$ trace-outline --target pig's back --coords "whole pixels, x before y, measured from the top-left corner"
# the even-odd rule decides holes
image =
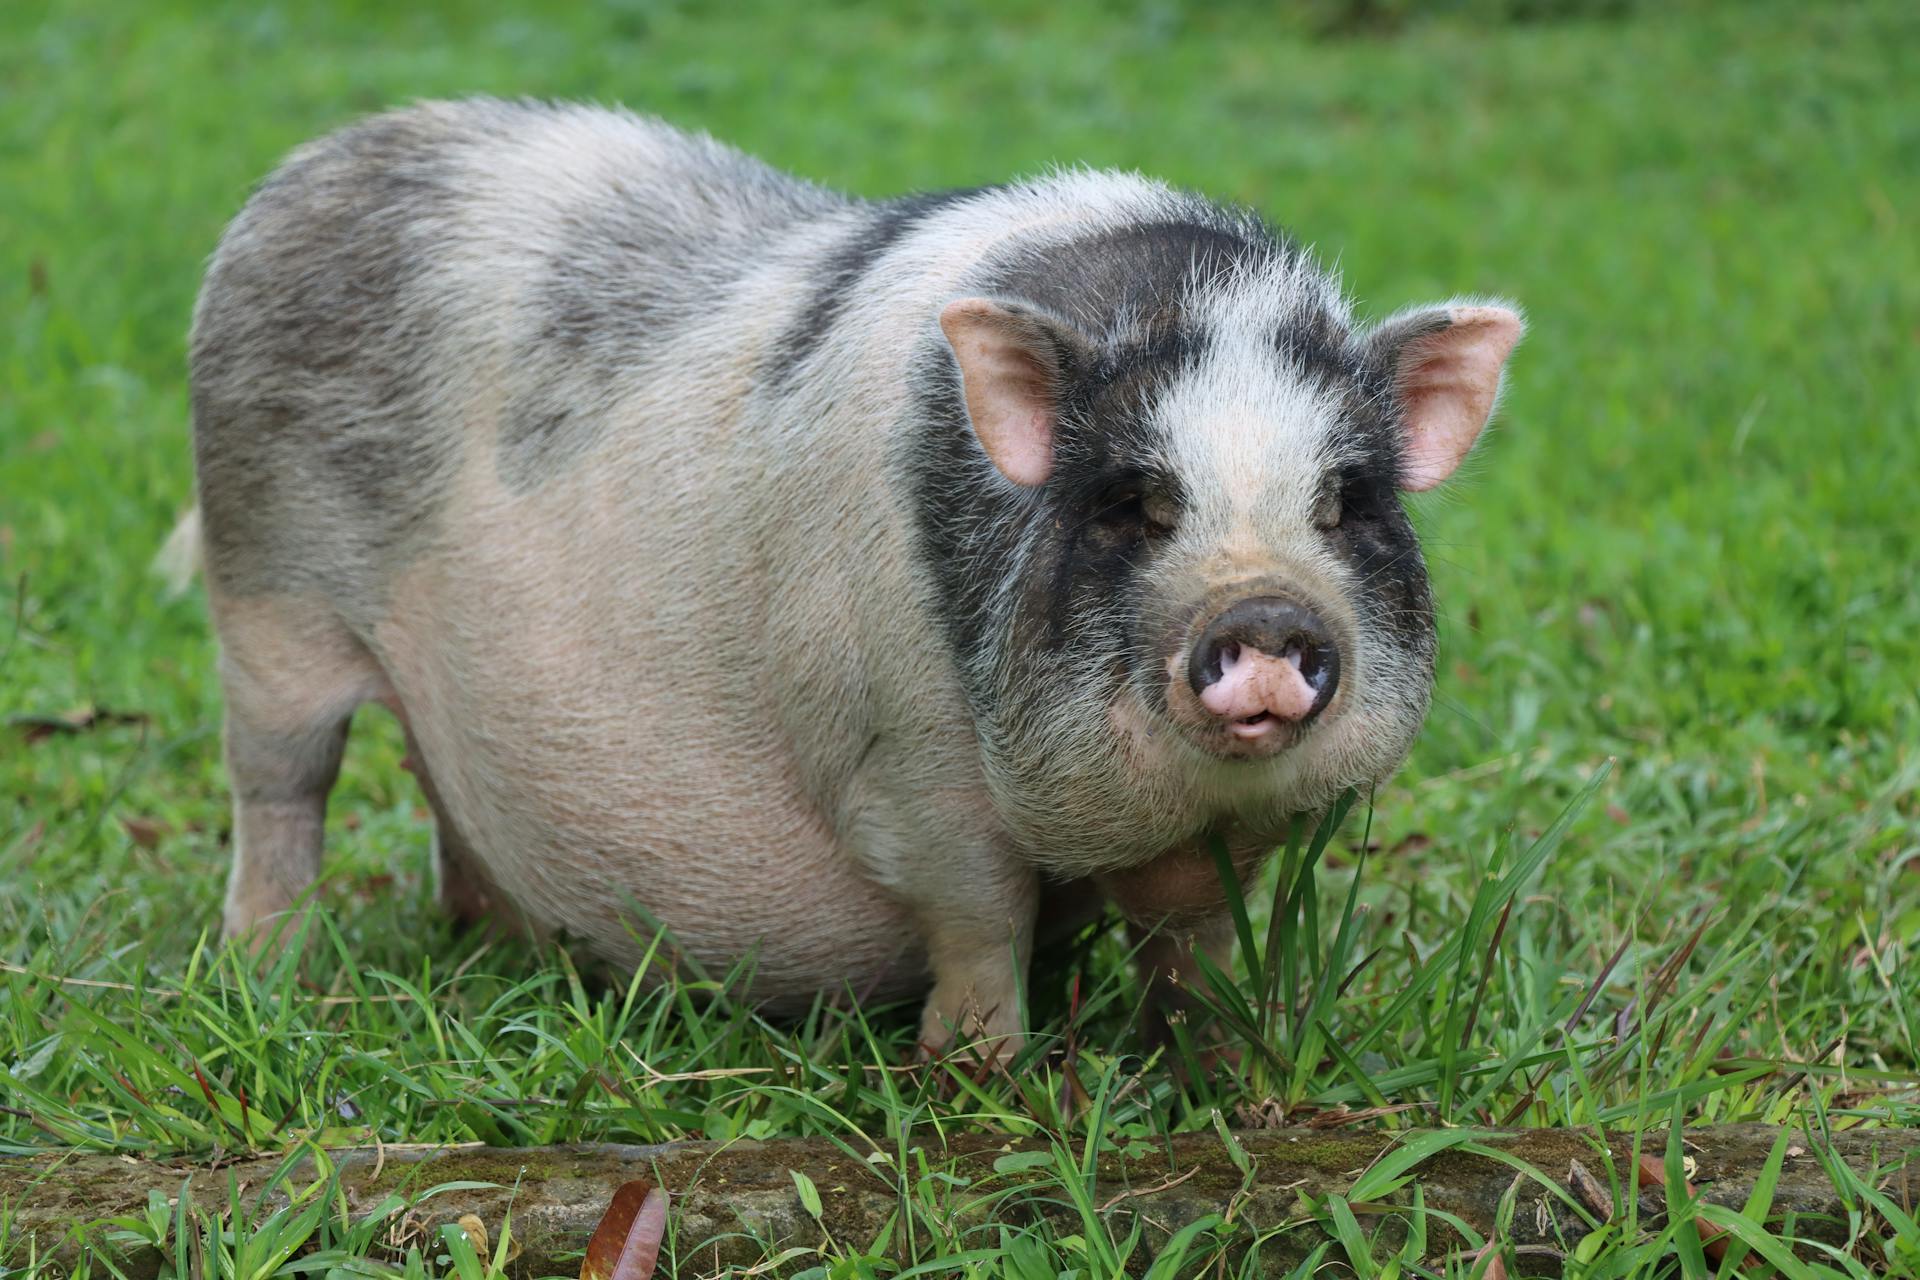
[[[317,590],[371,619],[391,578],[446,532],[441,518],[457,473],[480,453],[510,491],[534,490],[600,441],[622,397],[797,228],[834,217],[848,202],[723,146],[622,111],[481,100],[423,104],[363,121],[299,149],[258,188],[222,239],[199,298],[190,345],[196,448],[210,578],[229,592]],[[731,337],[712,333],[701,338],[709,360]]]

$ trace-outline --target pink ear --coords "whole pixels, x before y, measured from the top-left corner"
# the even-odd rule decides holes
[[[1523,322],[1514,311],[1502,306],[1457,306],[1433,309],[1401,321],[1390,321],[1375,341],[1415,332],[1397,343],[1396,379],[1405,415],[1403,488],[1414,491],[1431,489],[1449,477],[1467,455],[1490,416],[1499,392],[1505,362],[1524,332]]]
[[[1056,406],[1057,358],[1046,327],[1035,317],[982,297],[954,300],[943,309],[938,320],[960,366],[968,415],[985,452],[1000,472],[1017,485],[1033,486],[1045,483],[1052,470]]]

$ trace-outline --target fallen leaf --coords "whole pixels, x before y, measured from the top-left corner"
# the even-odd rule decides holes
[[[348,887],[353,897],[358,901],[371,902],[384,899],[391,896],[397,878],[393,874],[381,872],[372,874],[353,880]]]
[[[1502,1251],[1497,1240],[1489,1240],[1473,1257],[1469,1263],[1469,1276],[1483,1259],[1487,1260],[1485,1270],[1480,1273],[1482,1280],[1507,1280],[1507,1272]]]
[[[8,723],[20,729],[27,744],[32,745],[56,734],[75,734],[106,726],[147,723],[149,717],[144,713],[127,713],[111,711],[88,704],[59,713],[49,714],[28,713],[9,717]]]
[[[1695,1223],[1704,1253],[1708,1259],[1717,1264],[1723,1261],[1729,1245],[1726,1229],[1703,1218],[1696,1218]]]
[[[1708,1259],[1716,1263],[1722,1261],[1728,1246],[1725,1228],[1700,1217],[1695,1217],[1694,1224],[1704,1252]],[[1636,1175],[1636,1184],[1640,1189],[1656,1191],[1665,1200],[1665,1166],[1662,1157],[1644,1153],[1639,1159]],[[1682,1180],[1682,1189],[1689,1198],[1697,1198],[1698,1193],[1691,1180]],[[1683,1156],[1685,1177],[1689,1179],[1695,1170],[1695,1161],[1690,1157]]]
[[[153,850],[164,837],[172,833],[170,825],[158,819],[137,817],[121,817],[120,823],[127,835],[137,847],[146,850]]]
[[[666,1227],[667,1195],[647,1179],[637,1179],[620,1185],[590,1239],[580,1273],[581,1280],[648,1280],[653,1276]]]
[[[457,1224],[465,1234],[473,1246],[475,1253],[484,1265],[489,1255],[489,1237],[484,1221],[475,1214],[469,1213],[457,1218]]]
[[[1242,1101],[1235,1106],[1235,1118],[1239,1127],[1253,1129],[1286,1127],[1288,1119],[1288,1111],[1285,1105],[1275,1098],[1269,1097],[1258,1102]]]

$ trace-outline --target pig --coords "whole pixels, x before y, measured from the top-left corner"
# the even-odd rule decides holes
[[[1401,498],[1453,474],[1490,418],[1523,321],[1509,303],[1462,298],[1365,324],[1309,251],[1256,216],[1133,174],[1070,169],[1002,185],[868,202],[786,175],[716,142],[621,110],[470,99],[418,105],[362,121],[297,150],[256,190],[219,241],[194,312],[190,354],[200,553],[217,638],[235,826],[225,933],[258,940],[299,901],[321,868],[323,814],[355,708],[377,702],[399,715],[433,818],[437,894],[463,919],[490,913],[630,971],[664,930],[684,970],[720,974],[749,957],[743,995],[777,1015],[837,993],[887,1001],[925,994],[922,1043],[1017,1048],[1034,939],[1094,905],[1114,903],[1136,942],[1148,990],[1173,1001],[1203,954],[1224,961],[1232,932],[1213,842],[1249,877],[1295,821],[1397,770],[1424,719],[1437,639],[1428,575]]]

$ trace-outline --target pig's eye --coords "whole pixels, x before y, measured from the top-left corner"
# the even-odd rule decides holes
[[[1155,535],[1171,533],[1177,526],[1180,512],[1177,505],[1171,497],[1162,492],[1149,490],[1143,493],[1140,499],[1140,505],[1147,532]]]
[[[1102,499],[1096,520],[1113,533],[1130,538],[1162,536],[1171,532],[1177,523],[1179,514],[1177,504],[1165,493],[1133,483],[1113,487]]]
[[[1313,514],[1313,521],[1316,526],[1323,529],[1329,529],[1339,526],[1344,513],[1341,490],[1337,487],[1329,487],[1318,499]]]

